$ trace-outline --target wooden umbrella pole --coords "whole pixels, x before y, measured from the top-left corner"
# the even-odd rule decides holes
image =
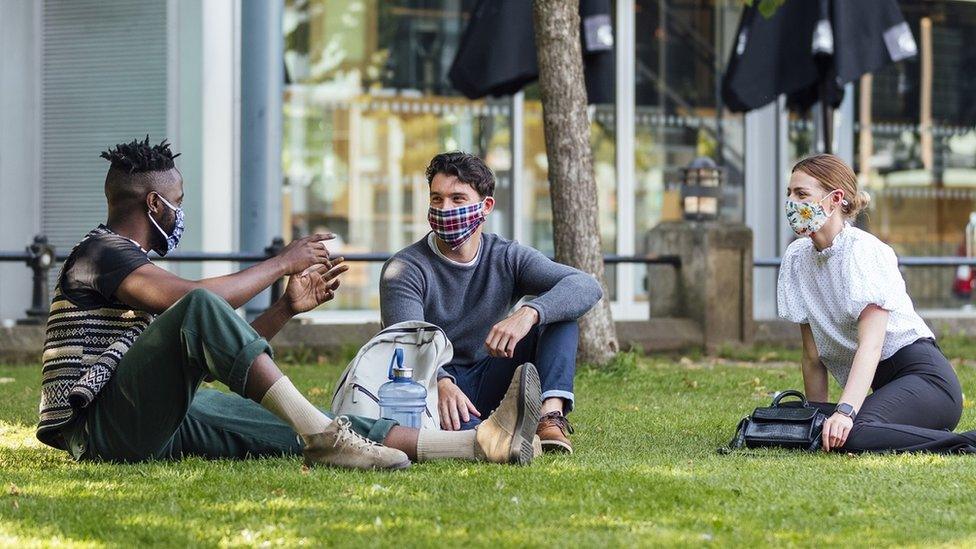
[[[932,92],[933,70],[932,43],[932,22],[930,17],[924,17],[920,19],[921,49],[921,79],[920,102],[920,144],[922,164],[926,170],[932,171],[934,166],[933,139],[932,134]]]
[[[823,141],[823,153],[832,154],[832,109],[827,99],[827,89],[828,83],[825,79],[820,82],[821,124],[822,128],[821,132]]]
[[[869,73],[862,76],[860,82],[860,109],[859,116],[860,120],[859,141],[859,166],[860,176],[862,184],[867,182],[870,178],[871,164],[871,159],[873,155],[872,112],[872,96],[873,76]]]

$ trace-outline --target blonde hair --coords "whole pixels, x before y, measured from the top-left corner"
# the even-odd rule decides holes
[[[852,218],[870,205],[871,199],[868,193],[858,188],[858,180],[851,167],[838,157],[831,154],[818,154],[803,159],[796,163],[792,169],[792,173],[800,171],[815,179],[826,191],[842,190],[847,204],[842,206],[842,211],[845,217]]]

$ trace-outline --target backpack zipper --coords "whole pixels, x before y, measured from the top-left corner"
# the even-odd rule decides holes
[[[367,389],[361,385],[357,383],[352,383],[351,386],[355,389],[357,389],[363,393],[373,401],[378,404],[378,398],[374,395]]]

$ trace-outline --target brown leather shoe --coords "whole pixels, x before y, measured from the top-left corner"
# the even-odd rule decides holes
[[[542,417],[538,425],[537,434],[541,440],[543,451],[557,453],[573,453],[573,449],[570,441],[567,436],[574,431],[567,418],[559,411],[554,411],[549,413]]]

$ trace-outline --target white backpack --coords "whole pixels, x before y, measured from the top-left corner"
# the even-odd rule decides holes
[[[390,379],[394,357],[398,348],[402,350],[404,365],[413,369],[413,379],[427,388],[427,408],[422,420],[422,429],[440,429],[440,421],[438,409],[437,370],[453,359],[453,346],[442,329],[435,325],[421,321],[405,321],[385,328],[364,345],[339,378],[330,410],[337,415],[354,415],[372,418],[380,418],[378,395],[379,387]]]

